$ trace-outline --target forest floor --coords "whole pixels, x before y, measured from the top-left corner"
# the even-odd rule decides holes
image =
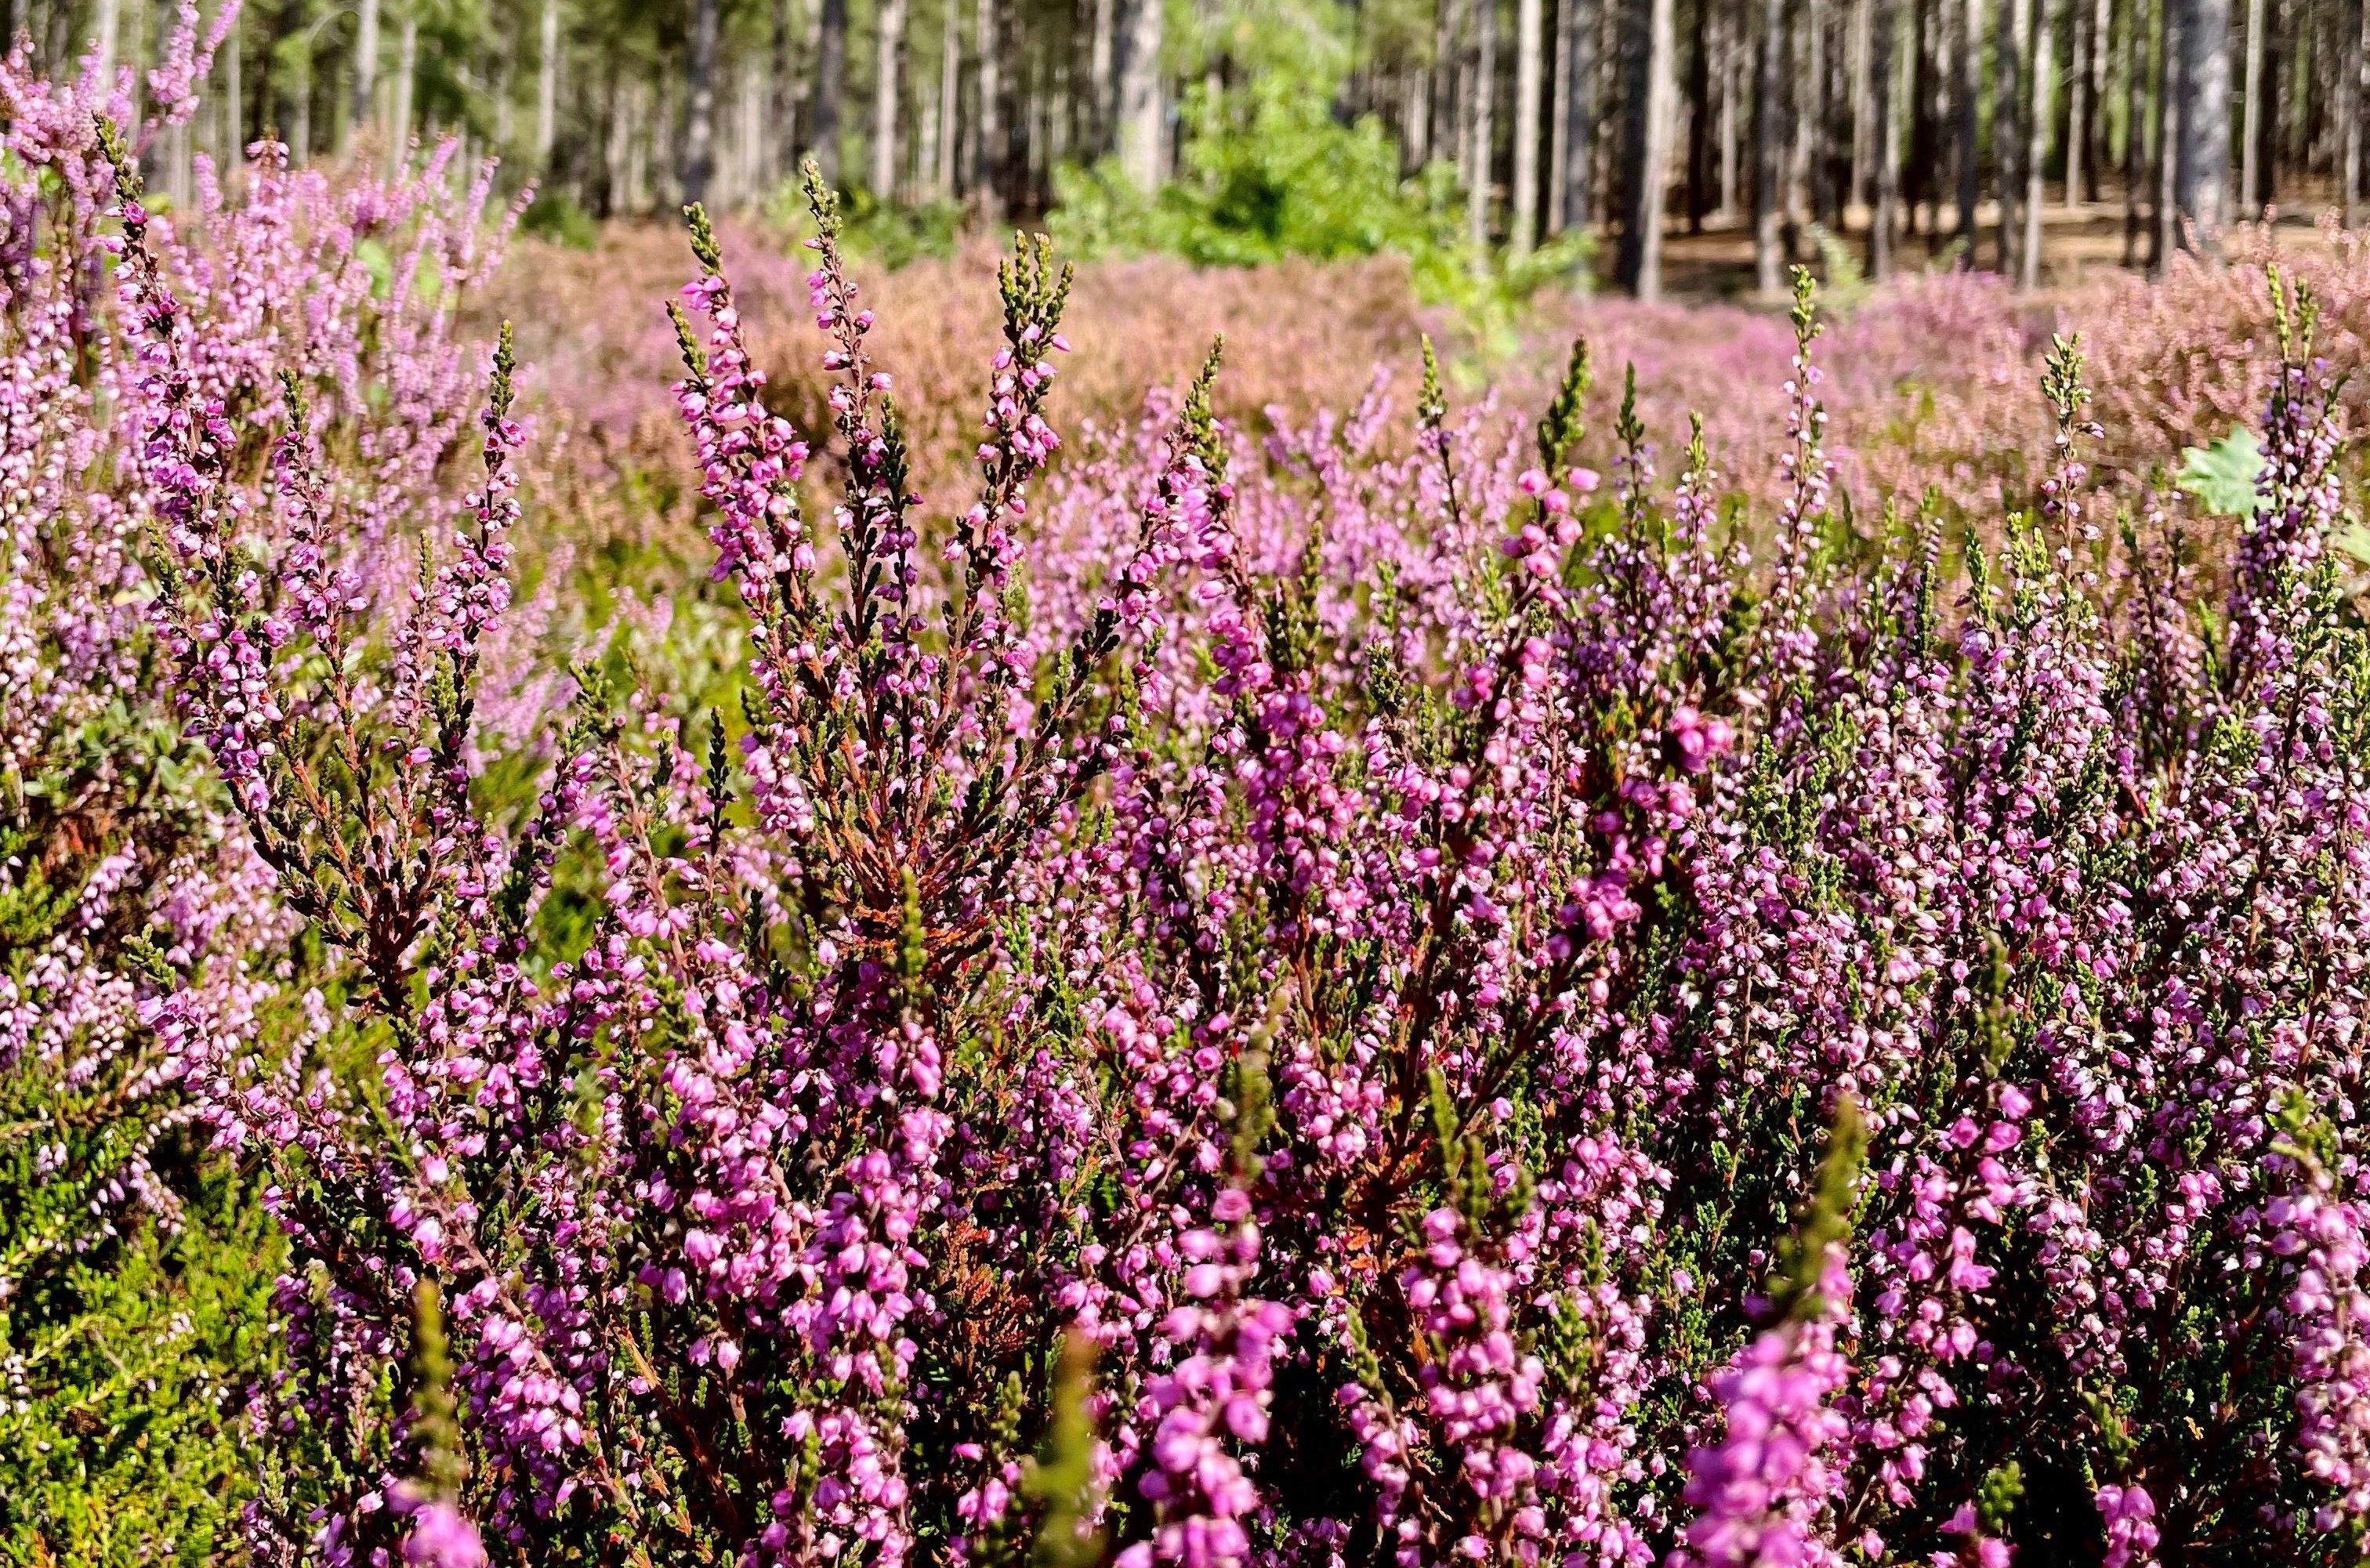
[[[2130,255],[2146,256],[2148,217],[2143,213],[2134,237],[2120,186],[2104,185],[2098,200],[2073,205],[2045,202],[2042,211],[2043,283],[2054,288],[2071,287],[2098,269],[2123,268]],[[1781,304],[1782,299],[1755,302],[1753,235],[1749,215],[1722,219],[1714,213],[1695,231],[1680,221],[1666,232],[1663,255],[1663,295],[1674,301]],[[1946,202],[1939,213],[1931,204],[1922,204],[1915,214],[1916,232],[1903,238],[1895,265],[1911,269],[1946,269],[1959,252],[1954,207]],[[2326,180],[2292,188],[2270,212],[2284,241],[2307,235],[2335,195]],[[1977,208],[1977,260],[1985,267],[1999,266],[1997,202],[1986,200]],[[1856,204],[1847,209],[1842,239],[1858,264],[1866,266],[1870,211]],[[1601,247],[1602,286],[1610,289],[1610,246]],[[1807,254],[1815,248],[1804,238],[1799,247]]]

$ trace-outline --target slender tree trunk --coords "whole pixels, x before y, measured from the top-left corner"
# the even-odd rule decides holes
[[[1743,6],[1723,7],[1719,14],[1720,63],[1719,159],[1719,216],[1723,223],[1734,223],[1742,209],[1741,162],[1743,117],[1741,111],[1745,81],[1746,53],[1742,36]]]
[[[1474,89],[1468,118],[1473,173],[1467,190],[1468,239],[1477,250],[1487,248],[1490,239],[1490,217],[1492,190],[1494,143],[1493,115],[1497,63],[1497,0],[1480,0],[1475,10],[1477,38]]]
[[[1895,0],[1895,103],[1892,113],[1896,147],[1895,182],[1902,238],[1918,235],[1922,204],[1928,195],[1929,163],[1935,155],[1932,141],[1931,6],[1928,0]]]
[[[1566,227],[1585,230],[1595,219],[1591,199],[1594,164],[1595,98],[1598,0],[1563,0],[1562,8],[1570,65],[1565,92],[1559,106],[1566,145],[1563,176],[1563,221]]]
[[[792,0],[771,0],[769,54],[770,93],[767,110],[771,121],[765,159],[770,177],[775,182],[795,174],[800,145],[798,132],[797,76],[792,63]]]
[[[934,190],[938,200],[951,201],[956,196],[958,130],[960,111],[960,74],[961,54],[957,0],[944,0],[938,104],[938,132],[935,151]],[[1107,104],[1101,123],[1107,132],[1109,121]]]
[[[810,143],[809,151],[825,185],[836,188],[841,182],[841,150],[848,19],[847,0],[821,0],[810,99],[806,117]]]
[[[1854,0],[1851,17],[1851,48],[1848,54],[1852,116],[1849,172],[1841,208],[1856,202],[1873,207],[1873,83],[1870,67],[1873,41],[1875,0]]]
[[[2124,188],[2124,246],[2122,265],[2129,269],[2141,261],[2142,193],[2146,175],[2146,120],[2150,53],[2146,45],[2152,10],[2149,0],[2125,0],[2126,20],[2123,47],[2124,62],[2125,134],[2123,163]]]
[[[1159,75],[1159,60],[1163,40],[1163,6],[1160,0],[1124,0],[1118,59],[1120,158],[1125,177],[1140,190],[1150,194],[1160,182],[1165,120]]]
[[[1891,276],[1899,179],[1899,166],[1894,123],[1898,24],[1896,0],[1877,0],[1870,20],[1869,59],[1870,128],[1874,193],[1870,231],[1868,273],[1871,280],[1881,281]]]
[[[353,61],[352,125],[358,129],[369,122],[374,113],[380,42],[381,0],[359,0]]]
[[[1956,172],[1957,236],[1963,248],[1963,266],[1974,267],[1980,181],[1979,112],[1979,54],[1983,28],[1982,0],[1954,0],[1953,16],[1956,24],[1951,42]]]
[[[2090,54],[2097,46],[2091,40],[2088,10],[2082,0],[2072,0],[2070,15],[2070,59],[2067,78],[2067,113],[2065,143],[2065,203],[2070,209],[2078,208],[2083,200],[2082,185],[2086,155],[2091,86]]]
[[[1509,248],[1515,257],[1526,256],[1534,246],[1536,227],[1541,107],[1543,82],[1542,0],[1516,0],[1515,82]]]
[[[1997,270],[2010,280],[2019,275],[2019,249],[2022,236],[2019,210],[2026,137],[2022,113],[2027,94],[2024,67],[2031,43],[2031,0],[2006,0],[1996,36],[1993,136],[1996,173]]]
[[[2259,159],[2266,125],[2262,109],[2266,83],[2265,62],[2266,0],[2248,0],[2240,144],[2241,164],[2237,209],[2241,217],[2260,214],[2262,189]]]
[[[1628,93],[1626,186],[1628,203],[1616,267],[1616,281],[1642,301],[1660,298],[1662,232],[1675,106],[1674,52],[1675,47],[1674,0],[1631,0],[1636,35]]]
[[[2155,190],[2154,217],[2148,262],[2151,270],[2160,273],[2180,244],[2177,195],[2184,110],[2182,84],[2186,74],[2182,39],[2187,24],[2183,0],[2158,0],[2157,91],[2157,109],[2151,163]]]
[[[1566,109],[1571,92],[1572,48],[1570,14],[1575,0],[1559,0],[1555,15],[1555,38],[1548,109],[1549,163],[1547,191],[1547,231],[1550,235],[1562,233],[1568,222],[1567,200],[1570,146],[1569,118]],[[1419,168],[1422,161],[1420,156],[1413,160]]]
[[[397,69],[392,90],[385,157],[390,177],[401,170],[408,158],[412,132],[412,115],[417,68],[418,23],[416,12],[407,9],[399,34]]]
[[[686,56],[687,104],[680,177],[683,196],[686,204],[705,201],[714,172],[714,120],[719,0],[694,0]]]
[[[1688,83],[1685,94],[1687,141],[1685,161],[1688,232],[1699,234],[1711,205],[1712,173],[1710,160],[1714,123],[1711,110],[1714,74],[1712,67],[1714,38],[1709,20],[1710,0],[1694,0],[1690,13],[1691,36],[1688,55]]]
[[[2030,45],[2025,67],[2029,94],[2025,128],[2028,137],[2024,159],[2023,233],[2019,253],[2019,286],[2029,292],[2038,287],[2042,259],[2045,165],[2053,122],[2054,37],[2054,24],[2048,0],[2019,0],[2027,6]]]
[[[2181,16],[2181,90],[2167,97],[2180,105],[2173,206],[2183,224],[2176,241],[2206,256],[2218,255],[2221,232],[2225,224],[2229,172],[2228,116],[2230,79],[2229,41],[2229,0],[2177,0]]]
[[[1116,119],[1114,64],[1118,44],[1116,33],[1118,11],[1116,0],[1094,0],[1090,52],[1089,77],[1092,98],[1092,133],[1095,152],[1099,155],[1111,150],[1111,129]]]
[[[2116,8],[2121,0],[2095,0],[2088,45],[2083,165],[2085,178],[2083,200],[2096,203],[2101,197],[2100,174],[2107,156],[2109,62],[2111,57]]]
[[[875,197],[882,202],[894,200],[898,168],[898,124],[901,103],[900,73],[906,24],[906,0],[880,0],[876,12],[876,53],[870,176]]]
[[[1465,0],[1437,0],[1434,22],[1434,78],[1431,109],[1432,124],[1427,136],[1437,157],[1445,157],[1455,165],[1460,186],[1469,182],[1470,151],[1464,133],[1463,104],[1469,96],[1470,63],[1463,48]]]
[[[559,57],[559,0],[543,0],[540,17],[535,156],[535,168],[540,174],[548,172],[556,144]]]
[[[1764,297],[1775,297],[1781,290],[1781,176],[1784,120],[1781,106],[1781,76],[1787,26],[1785,0],[1759,0],[1762,23],[1756,63],[1754,162],[1754,249],[1757,287]]]
[[[1003,111],[1002,40],[997,0],[978,0],[976,17],[978,144],[974,187],[983,221],[992,225],[1001,221],[1004,209],[1002,179],[1007,149]],[[1157,147],[1143,132],[1139,116],[1132,116],[1124,133],[1135,137],[1133,157],[1127,165],[1132,178],[1145,173],[1156,184]],[[1145,0],[1136,0],[1139,17],[1144,10],[1158,11]],[[1152,185],[1138,177],[1139,187],[1149,190]]]
[[[1814,124],[1813,214],[1838,235],[1846,228],[1847,205],[1854,196],[1852,131],[1843,123],[1845,115],[1857,113],[1861,71],[1855,44],[1852,11],[1840,8],[1839,4],[1824,6],[1825,24],[1820,34],[1818,115]]]
[[[285,105],[289,122],[288,143],[292,164],[300,167],[308,162],[310,152],[310,120],[312,85],[309,58],[300,56],[297,82],[291,87]]]
[[[2363,142],[2363,81],[2365,63],[2364,40],[2364,0],[2343,0],[2339,11],[2341,39],[2334,106],[2337,120],[2337,160],[2341,188],[2340,200],[2344,226],[2350,230],[2359,225]]]
[[[1822,35],[1824,19],[1824,0],[1801,0],[1792,30],[1794,49],[1789,78],[1792,133],[1787,168],[1786,237],[1789,258],[1802,255],[1801,225],[1814,216],[1811,187],[1812,166],[1822,107]]]

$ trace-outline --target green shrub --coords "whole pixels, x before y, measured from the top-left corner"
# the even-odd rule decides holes
[[[1583,277],[1587,242],[1580,235],[1561,236],[1520,259],[1497,256],[1471,245],[1453,168],[1435,163],[1410,178],[1401,177],[1398,146],[1372,116],[1348,122],[1332,112],[1349,62],[1345,18],[1339,6],[1317,5],[1237,10],[1223,31],[1223,47],[1240,77],[1230,89],[1190,89],[1183,109],[1187,133],[1176,177],[1150,197],[1134,189],[1113,161],[1055,171],[1056,207],[1049,223],[1058,243],[1072,255],[1167,253],[1211,266],[1255,266],[1295,256],[1327,261],[1390,253],[1407,258],[1417,295],[1428,303],[1451,305],[1481,322],[1494,322],[1542,286]]]
[[[521,216],[521,226],[526,233],[552,243],[581,250],[594,250],[600,238],[597,222],[569,194],[554,187],[540,191]]]

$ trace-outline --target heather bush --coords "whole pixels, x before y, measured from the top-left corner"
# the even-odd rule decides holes
[[[2346,521],[2335,387],[2312,294],[2282,285],[2261,408],[2259,501],[2226,551],[2202,551],[2180,513],[2103,510],[2082,352],[2054,341],[2039,385],[2042,446],[1988,471],[2000,509],[1966,519],[1908,498],[1840,513],[1808,280],[1799,281],[1766,511],[1741,518],[1697,425],[1667,481],[1634,395],[1592,433],[1592,359],[1576,349],[1535,426],[1449,403],[1429,352],[1413,398],[1231,429],[1212,408],[1220,363],[1049,473],[1070,278],[1029,242],[1006,260],[966,499],[925,511],[908,423],[818,181],[807,292],[827,379],[807,430],[770,402],[716,233],[692,213],[696,277],[672,309],[700,504],[746,661],[725,703],[654,658],[586,659],[531,807],[487,769],[525,465],[508,333],[492,357],[470,496],[384,592],[351,561],[369,513],[326,500],[362,486],[406,509],[419,471],[358,479],[300,387],[273,411],[262,506],[129,160],[114,153],[131,407],[161,533],[150,614],[163,683],[323,968],[300,1020],[270,1034],[217,1027],[204,985],[166,978],[138,1013],[219,1150],[259,1170],[288,1253],[273,1299],[285,1359],[256,1403],[262,1467],[247,1549],[267,1561],[1356,1563],[2351,1562],[2370,1503],[2358,1083],[2370,648],[2326,547]]]
[[[142,607],[154,589],[143,543],[165,496],[136,407],[140,372],[110,305],[99,226],[116,200],[93,117],[128,112],[131,72],[51,84],[31,72],[22,45],[0,68],[8,155],[0,171],[0,1548],[14,1561],[203,1561],[231,1539],[254,1462],[244,1414],[252,1382],[270,1365],[269,1295],[281,1248],[246,1175],[209,1158],[175,1059],[145,1023],[167,993],[193,1028],[269,1047],[298,1011],[299,934],[204,755],[181,733]],[[151,240],[188,302],[189,361],[236,429],[293,384],[325,406],[353,481],[333,502],[373,544],[353,591],[376,592],[440,490],[455,394],[476,390],[449,329],[463,292],[496,254],[480,217],[488,189],[451,192],[448,148],[397,181],[336,189],[263,143],[230,194],[201,159],[198,203]],[[165,63],[146,83],[164,126],[184,116],[234,6],[203,37],[186,6]],[[234,489],[241,507],[266,505],[258,440],[243,436]]]

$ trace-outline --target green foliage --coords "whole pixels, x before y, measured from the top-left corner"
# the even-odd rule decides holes
[[[956,202],[932,201],[910,206],[884,201],[864,187],[853,187],[839,198],[840,215],[839,242],[843,253],[892,271],[920,260],[953,256],[961,235],[964,210]],[[786,179],[765,205],[767,222],[801,241],[814,231],[799,180]]]
[[[2257,437],[2242,426],[2234,426],[2229,435],[2209,448],[2189,447],[2183,452],[2183,464],[2175,481],[2179,488],[2194,498],[2204,510],[2214,515],[2236,519],[2250,518],[2257,506],[2257,487],[2263,463]]]
[[[146,1037],[112,1038],[114,1014],[99,1013],[52,1048],[0,1060],[0,1562],[97,1564],[212,1562],[232,1531],[254,1471],[241,1413],[247,1389],[272,1362],[266,1314],[281,1251],[280,1233],[236,1173],[202,1152],[203,1130],[178,1123],[174,1102],[150,1088],[160,1065]],[[83,900],[94,865],[129,843],[151,864],[203,844],[206,774],[163,715],[117,695],[46,739],[29,774],[0,767],[0,976],[22,987]],[[171,974],[165,956],[141,931],[142,907],[129,897],[107,917],[119,969],[155,981]],[[123,1188],[134,1164],[145,1164],[148,1191],[172,1199],[132,1201]]]
[[[1176,177],[1150,197],[1133,189],[1112,159],[1090,168],[1065,167],[1055,172],[1056,208],[1049,223],[1058,243],[1071,255],[1159,253],[1210,266],[1255,266],[1294,257],[1336,261],[1388,253],[1406,257],[1418,297],[1494,323],[1544,285],[1578,277],[1587,251],[1578,235],[1556,240],[1518,260],[1484,255],[1469,243],[1453,169],[1435,163],[1412,179],[1400,177],[1398,145],[1373,116],[1346,123],[1332,112],[1350,62],[1350,13],[1328,0],[1238,0],[1217,25],[1213,43],[1231,67],[1236,85],[1214,91],[1205,83],[1190,89],[1182,110],[1188,129]]]
[[[1053,1390],[1052,1415],[1041,1452],[1023,1467],[1022,1492],[1044,1509],[1033,1559],[1044,1568],[1087,1568],[1102,1560],[1102,1533],[1093,1524],[1098,1498],[1093,1469],[1094,1425],[1090,1411],[1094,1352],[1091,1341],[1074,1333],[1064,1336]]]
[[[589,251],[596,248],[599,239],[598,223],[574,198],[560,189],[541,189],[521,216],[521,227],[529,235],[571,248]]]
[[[98,1564],[213,1562],[229,1547],[253,1473],[241,1410],[247,1383],[268,1373],[273,1352],[266,1314],[282,1245],[277,1228],[231,1172],[215,1169],[200,1185],[180,1225],[170,1230],[151,1223],[36,1280],[0,1309],[0,1562]],[[14,1169],[0,1177],[0,1216],[14,1210],[22,1196]]]

